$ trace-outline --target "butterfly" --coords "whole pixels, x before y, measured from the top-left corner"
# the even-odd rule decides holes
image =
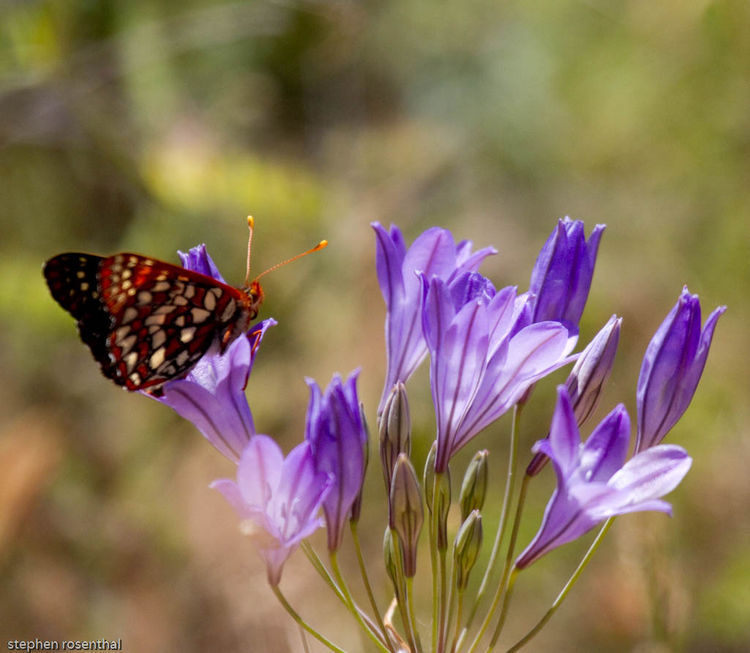
[[[231,342],[247,331],[252,321],[257,317],[264,295],[259,279],[268,272],[327,245],[326,240],[307,251],[272,267],[248,283],[253,220],[249,217],[250,241],[248,245],[248,273],[244,286],[236,288],[207,275],[139,254],[121,253],[106,257],[76,252],[59,254],[44,263],[43,273],[53,298],[77,320],[81,340],[89,347],[105,376],[130,391],[142,390],[158,396],[165,382],[185,376],[198,361],[214,344],[222,354]]]

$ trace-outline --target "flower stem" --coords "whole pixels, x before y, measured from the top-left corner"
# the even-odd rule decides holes
[[[301,627],[332,651],[336,653],[346,653],[343,649],[339,648],[305,622],[300,616],[292,607],[285,598],[278,586],[272,586],[272,590],[282,605],[296,622]]]
[[[437,551],[437,534],[435,510],[433,505],[430,515],[429,525],[431,569],[432,577],[432,651],[435,651],[437,646],[438,622],[439,605],[438,588]],[[433,490],[433,498],[434,496],[434,488]]]
[[[384,636],[381,636],[371,624],[366,623],[361,614],[359,609],[355,603],[345,580],[342,575],[338,564],[337,551],[331,551],[329,556],[334,576],[339,587],[345,598],[347,606],[349,607],[350,611],[363,629],[378,647],[385,653],[389,653],[388,649],[385,645],[384,641],[381,641],[381,637],[387,640]]]
[[[550,608],[535,626],[520,640],[509,649],[507,653],[513,653],[519,650],[529,642],[543,628],[553,615],[584,571],[586,567],[614,522],[615,517],[611,517],[606,521],[576,569],[555,600]]]
[[[519,569],[514,566],[508,578],[507,586],[504,593],[503,602],[497,626],[490,642],[490,644],[487,650],[488,653],[493,649],[498,639],[504,625],[515,582]]]
[[[446,530],[446,524],[441,522],[441,501],[446,500],[441,488],[445,482],[449,482],[449,477],[445,477],[446,472],[435,472],[434,477],[434,483],[432,497],[433,502],[430,521],[431,549],[433,568],[433,651],[444,653],[446,636],[447,596],[447,543],[440,541]]]
[[[348,607],[346,599],[342,592],[318,555],[308,542],[302,541],[301,547],[313,566],[323,579],[331,588],[340,600]]]
[[[521,486],[514,520],[507,551],[505,564],[500,582],[489,610],[469,650],[472,653],[478,645],[502,600],[502,612],[500,621],[493,636],[493,643],[498,638],[504,619],[504,615],[507,610],[509,585],[508,580],[512,564],[519,527],[529,481],[532,477],[524,476]]]
[[[382,617],[377,605],[367,572],[358,534],[358,523],[350,520],[350,527],[359,567],[365,589],[378,626],[389,649],[393,653],[393,648],[388,637]]]
[[[509,508],[515,485],[518,454],[519,426],[522,409],[522,405],[516,404],[513,410],[509,448],[506,482],[500,520],[489,561],[485,570],[482,580],[465,625],[462,630],[455,648],[459,650],[471,626],[479,607],[488,589],[489,581],[495,569],[502,540],[504,536],[508,521]]]
[[[479,605],[487,589],[490,577],[495,568],[501,542],[503,538],[507,524],[508,511],[514,488],[516,476],[518,440],[518,428],[521,412],[521,406],[515,405],[513,412],[509,446],[508,468],[500,521],[498,525],[496,536],[490,558],[487,566],[473,607],[467,621],[467,628],[470,627]]]
[[[464,599],[465,593],[464,589],[458,589],[457,610],[456,628],[451,648],[451,653],[455,653],[457,651],[460,627],[463,616]]]
[[[407,611],[409,623],[408,627],[413,639],[412,645],[415,653],[422,653],[422,647],[417,628],[413,602],[413,577],[406,577],[406,593]]]

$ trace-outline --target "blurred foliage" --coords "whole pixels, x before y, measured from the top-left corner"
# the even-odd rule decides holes
[[[674,495],[675,518],[668,524],[657,515],[621,519],[581,585],[530,650],[744,651],[750,649],[750,506],[747,360],[750,274],[750,38],[750,5],[744,0],[516,0],[431,3],[423,0],[337,0],[230,2],[204,0],[17,0],[0,4],[0,395],[5,407],[0,436],[0,638],[122,637],[131,651],[299,650],[299,638],[266,589],[264,570],[219,497],[205,490],[209,480],[232,473],[229,465],[206,446],[191,426],[141,396],[128,396],[104,381],[77,339],[72,321],[50,300],[39,271],[42,261],[63,250],[138,251],[175,261],[175,251],[205,241],[227,278],[238,284],[244,271],[246,213],[257,217],[253,268],[259,271],[327,237],[328,251],[267,276],[265,313],[280,320],[268,337],[248,388],[257,426],[290,447],[303,433],[307,375],[326,383],[332,373],[362,366],[362,392],[371,414],[383,375],[382,303],[375,278],[370,220],[399,223],[409,240],[434,223],[501,252],[483,268],[497,283],[525,286],[536,254],[558,216],[566,215],[608,225],[581,336],[587,340],[614,311],[625,317],[620,354],[601,411],[622,400],[634,411],[634,390],[644,346],[686,282],[708,309],[727,303],[701,387],[687,417],[669,438],[686,445],[696,461],[687,481]],[[519,580],[509,636],[522,634],[544,611],[584,550],[578,542],[539,562]],[[318,601],[319,582],[298,555],[285,572],[285,590],[313,623],[328,624],[335,602]],[[433,429],[425,370],[409,384],[421,463]],[[379,567],[382,483],[374,466],[368,480],[372,539],[365,542],[374,567]],[[545,430],[555,380],[539,387],[523,430],[528,445]],[[535,491],[520,541],[531,538],[553,482],[549,474]],[[499,494],[505,455],[495,442],[491,471]],[[362,645],[336,618],[335,634],[353,651]],[[479,447],[504,437],[503,421],[479,439]]]

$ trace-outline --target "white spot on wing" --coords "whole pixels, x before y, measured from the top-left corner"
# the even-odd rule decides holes
[[[196,307],[195,307],[190,310],[192,316],[193,322],[199,324],[203,322],[210,316],[210,312],[206,310]]]
[[[186,327],[181,330],[180,338],[181,342],[185,343],[190,342],[193,338],[196,331],[196,327],[192,326],[190,327]]]
[[[157,328],[156,329],[153,334],[152,339],[152,348],[156,349],[160,347],[165,343],[166,339],[166,334],[163,329]]]
[[[159,347],[151,356],[149,360],[149,365],[151,369],[156,369],[164,362],[165,356],[166,351],[164,347]]]
[[[132,371],[136,364],[138,359],[138,355],[134,350],[127,355],[123,357],[123,359],[127,367],[128,372]]]
[[[125,309],[123,315],[122,324],[126,324],[134,320],[138,315],[138,310],[131,306]]]

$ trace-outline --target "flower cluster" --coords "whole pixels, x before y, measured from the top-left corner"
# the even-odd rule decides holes
[[[244,532],[256,537],[271,587],[297,622],[332,650],[342,650],[304,622],[283,597],[279,590],[284,562],[316,529],[325,526],[332,573],[311,549],[307,550],[315,568],[381,651],[424,651],[411,587],[417,574],[419,543],[424,523],[428,526],[433,578],[432,650],[440,652],[460,648],[469,636],[474,650],[495,618],[497,623],[489,647],[494,646],[505,619],[515,575],[557,547],[575,540],[602,522],[633,511],[672,512],[662,497],[679,485],[693,461],[681,446],[660,443],[688,408],[703,371],[715,328],[724,306],[713,311],[701,329],[700,300],[685,289],[647,347],[636,389],[637,433],[631,456],[631,420],[623,404],[615,405],[582,443],[580,430],[594,412],[611,371],[621,333],[622,319],[614,315],[580,353],[574,354],[580,322],[592,282],[603,225],[597,225],[587,239],[582,221],[560,220],[539,253],[526,293],[511,286],[498,289],[477,270],[494,248],[474,250],[471,242],[456,243],[450,231],[432,227],[407,246],[399,228],[374,223],[377,275],[385,302],[386,374],[376,416],[380,454],[388,504],[384,554],[393,600],[384,616],[369,582],[356,528],[363,505],[363,483],[369,458],[368,430],[357,389],[358,370],[345,379],[336,374],[325,390],[308,378],[310,393],[304,438],[286,457],[272,438],[257,433],[244,390],[271,318],[257,324],[222,353],[211,349],[184,378],[168,382],[159,400],[193,423],[211,444],[237,465],[236,479],[221,479],[212,483],[238,512]],[[488,450],[477,451],[463,477],[459,498],[460,516],[452,544],[448,517],[453,507],[450,470],[456,453],[510,410],[514,415],[510,438],[509,478],[495,544],[472,610],[463,610],[469,579],[483,545],[483,517],[488,492]],[[515,522],[495,600],[474,633],[474,619],[495,570],[512,494],[520,414],[533,386],[559,368],[574,363],[565,383],[557,388],[557,401],[547,437],[534,444],[516,508]],[[420,481],[412,455],[412,436],[407,383],[428,354],[436,434]],[[526,487],[550,460],[558,481],[535,536],[518,556],[514,551]],[[349,521],[372,611],[356,605],[335,560],[344,540]],[[222,279],[202,245],[181,256],[185,267]],[[399,610],[403,632],[394,626],[393,611]]]

